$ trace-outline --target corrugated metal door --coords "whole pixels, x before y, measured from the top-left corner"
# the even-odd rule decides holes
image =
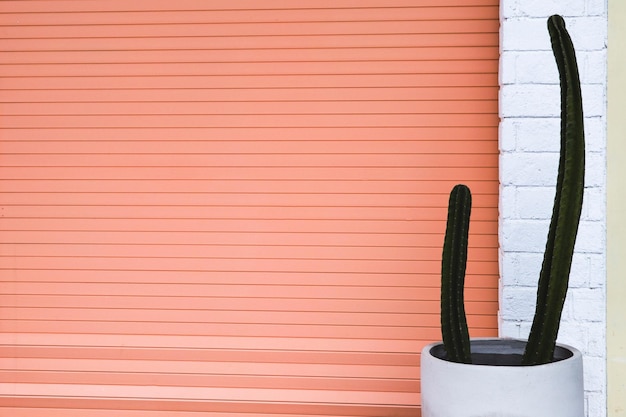
[[[0,135],[1,169],[0,413],[17,417],[134,416],[257,415],[414,416],[419,403],[419,349],[439,337],[438,298],[439,267],[447,194],[455,182],[467,182],[475,192],[467,295],[473,336],[495,335],[497,302],[497,108],[498,2],[494,0],[270,0],[262,1],[148,0],[0,1]]]

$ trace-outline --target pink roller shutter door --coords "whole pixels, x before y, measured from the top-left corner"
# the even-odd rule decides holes
[[[497,122],[498,2],[490,0],[240,1],[49,1],[1,1],[0,130],[0,237],[0,410],[14,416],[194,416],[200,411],[224,416],[319,415],[350,416],[415,415],[419,407],[419,349],[438,337],[438,273],[448,191],[457,181],[469,184],[475,193],[467,297],[473,336],[495,335],[497,302]]]

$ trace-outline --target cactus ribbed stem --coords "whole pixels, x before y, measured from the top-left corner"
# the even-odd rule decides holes
[[[584,175],[585,155],[582,99],[576,58],[574,48],[562,17],[555,15],[548,19],[548,28],[559,73],[561,89],[561,150],[554,207],[539,281],[536,311],[522,364],[529,365],[548,363],[553,357],[563,307],[567,291],[573,253],[581,213],[584,187]]]
[[[449,360],[454,362],[471,363],[471,358],[469,336],[464,306],[464,285],[468,245],[468,237],[471,208],[471,194],[469,188],[462,183],[454,187],[450,194],[446,231],[443,249],[442,264],[441,305],[441,325],[443,341]]]

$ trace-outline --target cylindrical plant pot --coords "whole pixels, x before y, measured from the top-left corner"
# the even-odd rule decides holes
[[[582,354],[572,347],[558,344],[555,355],[558,360],[545,365],[523,366],[519,365],[526,341],[514,339],[476,339],[471,341],[473,364],[456,363],[445,360],[445,350],[442,343],[431,344],[422,349],[421,362],[421,383],[422,417],[584,417],[584,399]]]

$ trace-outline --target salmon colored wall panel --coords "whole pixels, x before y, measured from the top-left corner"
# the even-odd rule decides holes
[[[419,352],[426,343],[439,339],[439,270],[448,194],[454,184],[465,181],[474,192],[466,298],[472,336],[494,336],[497,327],[498,79],[498,2],[494,0],[178,0],[56,0],[16,1],[0,1],[0,253],[0,413],[18,417],[190,417],[200,413],[220,417],[419,416]]]

